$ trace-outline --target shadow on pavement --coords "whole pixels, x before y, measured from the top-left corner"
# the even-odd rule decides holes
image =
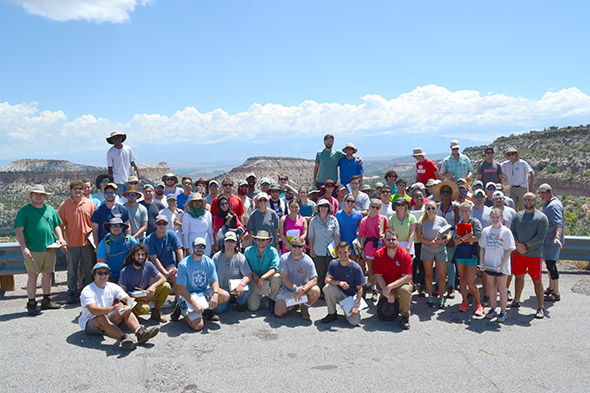
[[[102,343],[106,340],[104,336],[93,335],[89,335],[80,330],[72,334],[66,338],[66,342],[72,345],[75,345],[82,348],[92,349],[102,351],[104,351],[107,356],[116,356],[119,358],[123,358],[129,355],[132,351],[123,351],[116,340],[114,344],[108,344]],[[150,344],[143,344],[146,346]]]
[[[0,315],[0,322],[6,322],[21,318],[28,317],[32,317],[34,316],[29,316],[27,312],[23,311],[24,312],[19,312],[15,313],[7,314]]]

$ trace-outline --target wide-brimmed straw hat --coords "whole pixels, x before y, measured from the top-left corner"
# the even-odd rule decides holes
[[[433,189],[433,194],[436,201],[438,202],[442,200],[441,196],[441,192],[440,192],[443,187],[448,187],[452,190],[451,196],[451,200],[456,200],[458,196],[459,192],[459,189],[457,185],[453,182],[448,181],[444,181],[435,185]]]
[[[418,147],[413,149],[413,154],[411,155],[412,157],[421,156],[425,156],[426,154],[422,149],[421,147]]]
[[[144,196],[143,195],[138,189],[137,187],[133,186],[129,186],[127,190],[124,193],[123,191],[123,196],[127,197],[128,194],[133,193],[137,193],[138,195],[137,199],[139,199]]]
[[[255,239],[268,240],[273,239],[273,238],[269,233],[268,231],[264,230],[258,230],[255,235],[253,235],[254,240]]]
[[[192,192],[190,199],[189,197],[189,202],[196,201],[205,201],[204,197],[198,192],[194,192],[193,194]]]
[[[44,186],[40,184],[35,184],[31,189],[26,191],[26,192],[30,198],[31,194],[31,193],[35,192],[36,193],[48,195],[52,195],[53,194],[46,191]]]

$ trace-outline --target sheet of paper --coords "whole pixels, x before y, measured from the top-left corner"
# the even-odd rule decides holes
[[[354,296],[350,296],[346,298],[339,302],[340,305],[347,316],[351,316],[351,312],[350,312],[354,305],[356,301],[357,295],[355,294]],[[358,309],[359,309],[359,311],[363,309],[366,309],[368,306],[364,299],[362,298],[361,298]]]
[[[123,314],[130,309],[131,309],[137,305],[137,303],[134,298],[131,298],[129,302],[126,306],[119,310],[119,314],[121,315]]]
[[[295,297],[294,296],[286,300],[286,306],[289,307],[295,306],[295,305],[307,303],[308,299],[307,295],[303,295],[302,297],[298,299]]]
[[[230,279],[229,282],[230,292],[234,294],[237,287],[241,282],[241,279]],[[246,291],[248,291],[250,286],[246,285],[243,290]]]
[[[148,290],[136,289],[128,293],[131,297],[138,298],[144,297],[148,295]]]
[[[194,301],[204,309],[208,309],[209,307],[209,303],[207,299],[203,293],[195,293],[191,296]],[[186,301],[187,308],[187,312],[190,313],[195,311],[193,307],[190,302]]]
[[[336,258],[336,244],[334,239],[328,246],[328,250],[330,253],[332,257]]]

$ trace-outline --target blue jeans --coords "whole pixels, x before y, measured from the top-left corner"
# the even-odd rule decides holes
[[[246,291],[245,291],[239,296],[238,296],[234,294],[230,294],[230,300],[233,299],[231,298],[236,299],[236,303],[246,305],[250,290]],[[228,309],[230,302],[230,301],[227,302],[219,306],[213,310],[216,314],[220,314],[224,312]],[[229,289],[225,289],[228,291],[229,293]]]

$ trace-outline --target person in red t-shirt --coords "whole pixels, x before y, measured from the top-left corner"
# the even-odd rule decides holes
[[[405,330],[409,329],[410,325],[409,321],[411,302],[411,295],[414,289],[414,285],[412,281],[412,262],[411,255],[404,248],[399,246],[397,233],[392,229],[386,229],[384,238],[385,246],[375,252],[374,270],[376,281],[381,290],[382,295],[378,303],[388,302],[393,304],[396,298],[399,299],[399,306],[401,317],[401,327]]]
[[[420,147],[413,149],[413,153],[412,156],[417,160],[416,165],[416,177],[417,181],[423,184],[427,183],[430,178],[435,180],[440,179],[439,169],[434,161],[425,157],[425,154]]]
[[[233,194],[233,180],[229,178],[225,178],[222,182],[223,191],[221,195],[223,195],[228,199],[230,204],[230,208],[236,215],[241,222],[244,214],[244,208],[241,199],[237,196]],[[211,213],[214,217],[218,211],[218,205],[217,200],[219,196],[217,196],[211,204]]]

